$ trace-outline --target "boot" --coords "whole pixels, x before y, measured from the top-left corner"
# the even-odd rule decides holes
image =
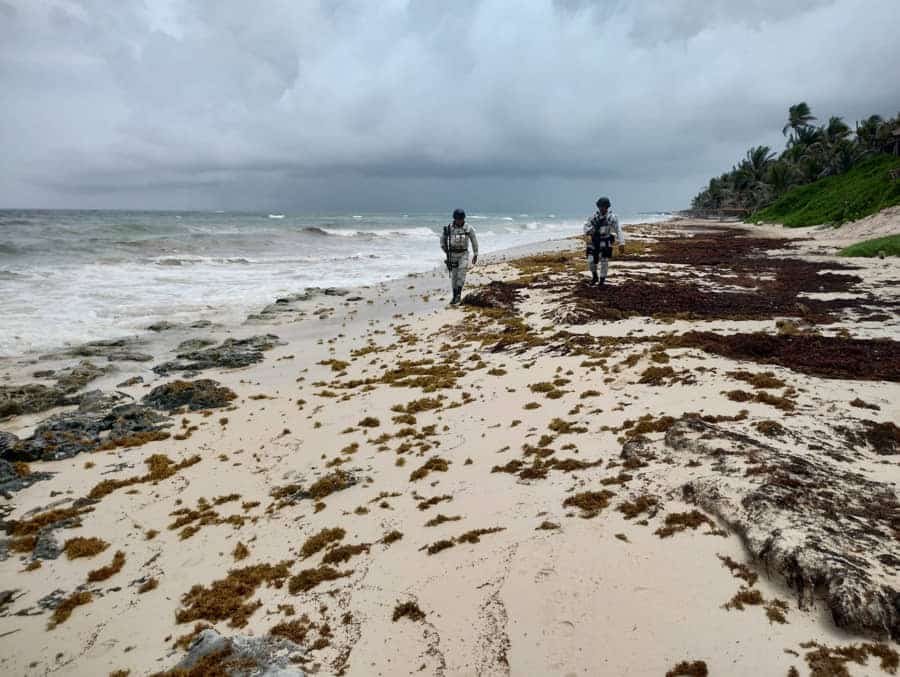
[[[599,281],[598,285],[602,287],[605,283],[605,277],[601,277],[600,279],[599,277]]]
[[[596,271],[592,271],[592,279],[590,283],[591,286],[598,284],[599,280],[598,275]]]
[[[460,303],[460,299],[461,289],[460,287],[453,287],[453,297],[451,301],[451,305],[456,305]]]

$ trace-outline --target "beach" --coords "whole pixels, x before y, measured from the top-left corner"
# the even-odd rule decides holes
[[[628,226],[627,253],[613,257],[606,286],[589,287],[581,239],[569,238],[494,251],[471,270],[462,306],[450,307],[446,271],[432,268],[361,286],[310,285],[261,304],[235,322],[154,318],[155,330],[6,358],[2,364],[3,541],[0,545],[0,670],[9,675],[151,675],[180,666],[198,676],[226,664],[257,674],[382,675],[896,675],[900,601],[900,274],[896,259],[837,259],[838,244],[825,231],[676,219]]]

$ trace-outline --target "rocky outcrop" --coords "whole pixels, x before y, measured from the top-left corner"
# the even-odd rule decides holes
[[[78,404],[81,399],[74,394],[90,382],[109,372],[109,367],[101,368],[86,360],[73,367],[55,372],[42,372],[54,377],[56,381],[55,387],[37,383],[8,386],[0,386],[0,419],[18,415],[41,412],[59,406]]]
[[[246,677],[304,677],[305,673],[290,660],[294,657],[301,657],[305,655],[302,647],[287,639],[273,636],[255,637],[236,636],[232,637],[224,637],[213,629],[206,629],[201,632],[189,647],[186,655],[168,674],[182,674],[177,671],[188,671],[202,666],[211,670],[215,668],[219,670],[215,673]]]
[[[215,408],[224,406],[237,397],[233,391],[210,379],[202,379],[193,381],[178,380],[156,387],[141,400],[147,405],[170,412],[185,407],[194,410]]]
[[[99,391],[91,391],[76,411],[52,416],[38,425],[31,437],[8,444],[0,455],[7,461],[48,461],[69,458],[81,453],[94,451],[103,446],[115,446],[122,442],[124,446],[134,446],[127,441],[142,435],[158,433],[172,424],[168,417],[149,407],[133,404],[115,405],[122,397],[99,394]]]
[[[53,476],[51,473],[30,471],[16,465],[0,458],[0,494],[8,496],[10,494],[21,490],[39,481],[48,479]]]
[[[822,453],[797,445],[792,450],[778,449],[754,437],[691,417],[685,417],[672,424],[661,443],[631,443],[622,450],[624,456],[640,459],[668,457],[679,465],[705,458],[714,460],[706,473],[682,486],[683,496],[721,519],[740,535],[750,553],[772,572],[777,572],[797,593],[800,606],[812,604],[815,592],[822,592],[837,626],[852,631],[900,640],[900,505],[893,485],[869,480],[845,462],[834,461]]]
[[[136,348],[146,345],[146,341],[136,337],[126,337],[126,338],[92,341],[55,353],[43,355],[41,359],[57,359],[69,357],[105,357],[109,362],[120,361],[134,361],[141,362],[153,360],[152,356],[144,353],[138,352]]]
[[[152,369],[158,374],[165,375],[175,371],[188,372],[197,372],[213,368],[238,368],[248,366],[262,361],[264,357],[263,352],[270,350],[278,344],[278,336],[269,334],[255,336],[245,339],[228,339],[218,346],[214,347],[177,353],[178,359],[160,364]]]

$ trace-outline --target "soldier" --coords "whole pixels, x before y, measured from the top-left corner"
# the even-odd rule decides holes
[[[453,211],[453,222],[444,227],[441,238],[441,247],[446,256],[446,264],[450,276],[453,293],[451,304],[455,305],[460,303],[462,288],[464,284],[469,260],[468,246],[470,240],[472,245],[472,265],[477,264],[478,254],[478,244],[474,229],[465,223],[465,213],[461,208]]]
[[[625,253],[625,241],[623,231],[615,214],[609,210],[611,204],[608,197],[600,197],[596,203],[598,210],[584,225],[584,233],[587,246],[586,251],[587,260],[592,277],[591,285],[604,285],[607,274],[609,259],[613,255],[612,243],[614,238],[618,241],[620,255]],[[600,273],[598,278],[597,265],[599,259],[600,265]]]

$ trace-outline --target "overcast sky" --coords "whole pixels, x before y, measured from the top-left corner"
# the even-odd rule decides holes
[[[0,207],[259,209],[285,211],[421,211],[463,205],[482,211],[585,212],[602,192],[623,212],[683,208],[712,175],[728,170],[752,144],[784,145],[780,131],[789,105],[805,99],[820,118],[841,114],[849,124],[869,114],[895,115],[900,109],[900,0],[519,0],[255,0],[0,0]]]

